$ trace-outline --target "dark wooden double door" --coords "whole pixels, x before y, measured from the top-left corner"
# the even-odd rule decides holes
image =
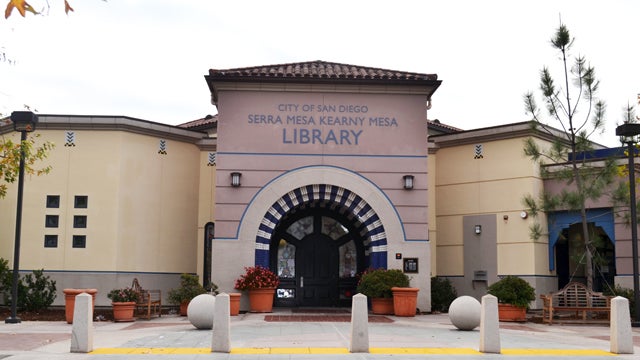
[[[336,305],[338,298],[338,248],[333,240],[322,234],[311,234],[304,239],[297,248],[296,255],[296,273],[299,274],[298,281],[298,292],[299,294],[298,305],[311,306],[331,306]]]
[[[272,269],[280,275],[281,284],[279,289],[290,294],[292,289],[295,296],[287,298],[276,298],[276,306],[315,306],[319,307],[342,306],[349,304],[351,299],[346,294],[352,294],[355,290],[355,274],[363,268],[364,251],[361,238],[353,223],[345,216],[329,210],[316,208],[300,211],[287,217],[275,231],[270,249]],[[282,256],[284,252],[282,247],[285,242],[288,247],[295,248],[293,255]],[[295,265],[288,265],[286,273],[282,271],[280,263],[294,259]],[[345,261],[346,253],[350,255]],[[293,276],[290,272],[295,269]]]

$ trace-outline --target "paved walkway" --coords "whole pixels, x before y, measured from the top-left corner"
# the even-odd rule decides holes
[[[62,322],[24,322],[20,324],[0,324],[0,358],[15,360],[38,359],[90,359],[94,360],[121,359],[160,359],[164,360],[183,359],[371,359],[503,359],[558,359],[570,357],[576,359],[640,359],[640,329],[634,329],[635,355],[616,355],[610,353],[609,328],[605,326],[565,325],[546,325],[531,323],[500,323],[502,354],[484,354],[479,352],[479,331],[460,331],[451,325],[447,315],[422,315],[411,318],[388,316],[392,322],[376,321],[369,324],[370,354],[349,354],[350,323],[342,321],[286,321],[292,310],[277,310],[276,314],[243,314],[231,318],[231,354],[211,353],[212,331],[195,329],[185,317],[169,316],[130,323],[94,322],[94,351],[89,354],[73,354],[69,352],[72,326]],[[316,314],[330,319],[334,314]],[[265,316],[272,316],[272,321],[265,321]]]

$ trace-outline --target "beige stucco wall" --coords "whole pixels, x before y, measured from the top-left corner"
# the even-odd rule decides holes
[[[525,194],[531,194],[535,197],[541,192],[542,185],[537,165],[524,155],[523,149],[524,136],[488,138],[476,143],[447,143],[437,150],[435,198],[436,198],[436,222],[438,241],[436,248],[437,275],[456,278],[459,294],[464,294],[466,286],[471,286],[470,279],[462,280],[464,275],[464,238],[463,219],[468,216],[495,215],[496,225],[497,262],[494,273],[498,275],[520,275],[535,283],[535,277],[549,275],[546,236],[534,243],[530,238],[529,227],[536,221],[540,221],[545,228],[544,218],[535,219],[531,216],[521,217],[524,206],[522,200]],[[482,158],[475,158],[475,144],[483,144]],[[496,281],[497,277],[488,278],[488,284]]]
[[[55,304],[63,303],[62,289],[69,287],[94,287],[99,289],[97,305],[109,304],[105,294],[112,288],[129,286],[133,277],[140,277],[142,285],[148,288],[160,288],[165,291],[176,285],[179,274],[183,272],[196,272],[197,256],[196,235],[197,231],[200,151],[194,143],[166,139],[166,154],[159,154],[159,142],[162,137],[121,130],[75,130],[75,146],[65,146],[66,130],[47,128],[46,122],[37,132],[40,136],[39,141],[51,141],[56,145],[45,162],[53,167],[51,173],[40,177],[33,176],[25,178],[20,270],[44,269],[57,281],[58,297]],[[0,256],[12,262],[15,224],[16,186],[12,184],[7,197],[0,202],[1,216],[0,221]],[[75,195],[88,195],[88,207],[84,209],[73,208]],[[60,195],[60,208],[46,208],[46,195]],[[59,228],[45,228],[45,215],[59,215]],[[87,215],[87,227],[79,229],[73,227],[73,215]],[[86,235],[86,248],[72,248],[72,235]],[[44,248],[44,235],[58,235],[58,247]],[[13,133],[3,135],[15,137]]]
[[[214,209],[215,200],[216,166],[209,163],[209,153],[214,151],[204,150],[200,151],[199,164],[200,171],[199,176],[198,198],[197,235],[195,240],[197,245],[197,251],[196,272],[203,281],[204,257],[204,227],[207,223],[211,222],[215,223],[215,207]]]
[[[437,276],[437,258],[435,250],[437,246],[437,234],[436,207],[436,191],[433,191],[433,188],[436,183],[437,156],[435,152],[429,152],[427,164],[428,173],[427,180],[428,188],[432,188],[428,193],[428,208],[429,240],[431,252],[431,258],[430,277]]]

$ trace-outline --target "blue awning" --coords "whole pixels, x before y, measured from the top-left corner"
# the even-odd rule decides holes
[[[579,212],[571,212],[562,211],[547,214],[549,235],[548,251],[549,261],[549,270],[555,270],[555,263],[554,248],[563,229],[567,228],[571,225],[581,222],[581,217]],[[593,223],[597,226],[602,228],[614,245],[615,243],[615,235],[613,210],[610,208],[592,209],[587,210],[587,218],[588,222]]]

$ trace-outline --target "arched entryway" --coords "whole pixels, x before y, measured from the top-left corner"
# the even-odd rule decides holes
[[[302,187],[289,192],[272,205],[265,215],[256,238],[256,263],[270,268],[279,274],[281,281],[276,297],[276,306],[333,306],[348,305],[356,287],[356,275],[367,267],[386,268],[386,237],[383,225],[375,212],[360,196],[344,188],[325,184],[316,184]]]
[[[558,288],[562,288],[570,282],[575,281],[587,284],[586,273],[586,261],[585,244],[582,234],[582,223],[576,223],[571,225],[563,230],[556,244],[556,256],[558,283]],[[611,240],[601,227],[597,226],[593,223],[589,223],[588,226],[591,240],[593,244],[592,265],[593,263],[593,290],[601,292],[613,289],[616,272],[615,253],[615,246]]]
[[[548,214],[549,228],[549,270],[556,270],[558,281],[558,288],[563,288],[569,281],[587,282],[585,265],[586,261],[585,243],[582,234],[582,221],[579,212],[556,212]],[[593,245],[592,263],[593,285],[595,291],[605,291],[613,287],[616,274],[615,239],[613,211],[609,208],[587,210],[588,232]]]

